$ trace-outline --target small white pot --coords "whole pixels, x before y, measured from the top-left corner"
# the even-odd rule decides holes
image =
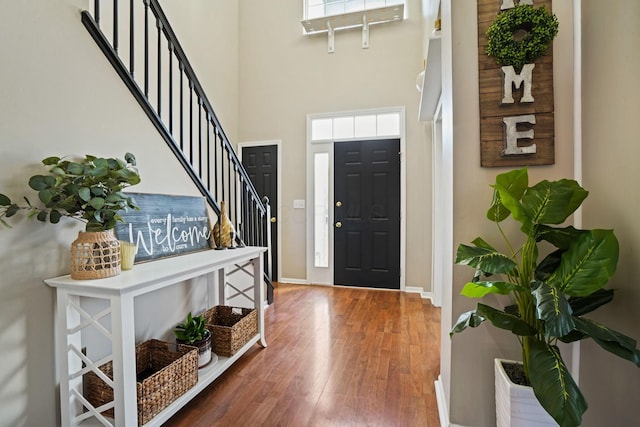
[[[512,382],[502,366],[502,362],[511,363],[522,363],[501,359],[494,359],[495,381],[496,419],[496,427],[528,427],[551,426],[559,426],[553,419],[542,407],[535,396],[532,387],[519,385]]]

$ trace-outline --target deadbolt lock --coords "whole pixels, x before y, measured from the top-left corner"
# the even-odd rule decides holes
[[[339,221],[337,222],[336,222],[335,226],[336,228],[340,228],[342,227],[342,223]]]
[[[335,205],[337,206],[335,207],[340,207],[342,206],[342,202],[341,201],[337,201]]]

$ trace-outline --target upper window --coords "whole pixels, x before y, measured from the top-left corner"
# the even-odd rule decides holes
[[[405,4],[405,0],[304,0],[305,10],[305,19],[311,19],[323,17],[339,15],[352,12],[374,9],[401,4]]]
[[[345,115],[323,118],[315,118],[311,119],[311,142],[330,141],[338,139],[347,139],[371,137],[388,137],[400,135],[400,113],[396,112],[386,113],[349,115]]]

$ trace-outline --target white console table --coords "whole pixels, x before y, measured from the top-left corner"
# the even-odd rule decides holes
[[[257,342],[266,347],[264,328],[263,255],[265,247],[245,247],[222,251],[208,250],[135,265],[133,269],[110,278],[91,280],[74,280],[67,276],[44,280],[46,284],[56,289],[56,361],[60,386],[61,426],[84,425],[127,427],[137,425],[136,371],[135,360],[135,325],[134,298],[138,296],[200,276],[207,276],[208,286],[217,287],[219,304],[227,302],[227,272],[241,270],[253,276],[253,299],[258,321],[258,334],[230,358],[220,356],[218,361],[200,369],[198,383],[144,426],[159,426],[168,419],[198,393],[217,378],[243,354]],[[97,372],[99,366],[109,361],[113,361],[113,377],[114,401],[97,410],[82,396],[82,376],[89,371]],[[82,351],[81,331],[90,325],[112,341],[112,354],[98,361],[89,360]],[[92,316],[81,307],[80,296],[109,300],[109,308]],[[111,407],[115,407],[115,419],[108,418],[99,413]],[[109,314],[111,319],[111,330],[102,325]]]

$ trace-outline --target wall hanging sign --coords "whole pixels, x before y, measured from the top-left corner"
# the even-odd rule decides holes
[[[481,166],[486,167],[542,165],[554,164],[554,114],[552,42],[558,31],[558,21],[552,13],[552,0],[478,0],[478,47],[481,159]]]
[[[211,229],[204,197],[178,196],[160,194],[128,193],[133,196],[141,210],[127,210],[120,214],[125,223],[118,223],[115,229],[116,236],[120,240],[131,242],[137,245],[135,262],[152,260],[211,248],[210,247]]]

